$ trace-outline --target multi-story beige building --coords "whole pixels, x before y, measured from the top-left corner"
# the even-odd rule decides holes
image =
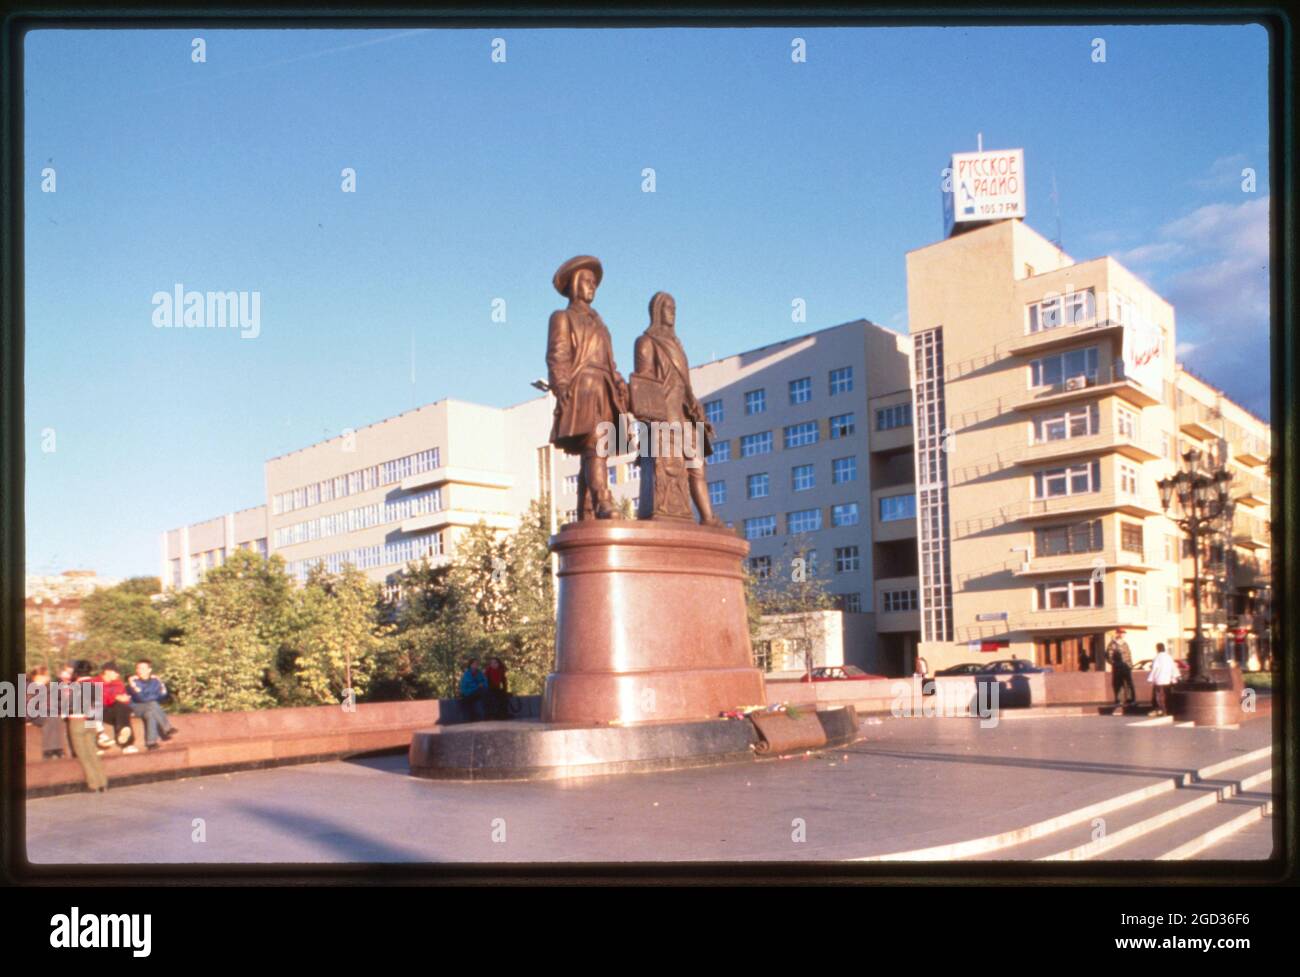
[[[930,669],[1012,655],[1066,670],[1096,663],[1109,637],[1123,627],[1137,661],[1152,657],[1157,640],[1185,655],[1192,622],[1190,548],[1163,509],[1156,485],[1194,447],[1229,466],[1236,506],[1230,543],[1203,548],[1205,633],[1243,658],[1268,651],[1270,427],[1177,365],[1174,308],[1112,257],[1077,262],[1017,218],[967,228],[907,256],[910,339],[861,319],[696,366],[691,382],[718,434],[707,477],[715,510],[751,543],[750,568],[758,577],[788,573],[798,555],[824,579],[842,614],[816,617],[817,663],[848,663],[886,674],[910,674],[919,650]],[[383,583],[412,559],[447,560],[461,534],[480,521],[497,530],[511,530],[533,500],[548,498],[552,528],[576,517],[577,461],[548,445],[553,401],[539,396],[506,409],[442,400],[266,462],[266,504],[162,534],[164,586],[187,587],[238,546],[281,555],[298,579],[316,562],[335,570],[350,562]],[[775,636],[756,648],[762,667],[776,672],[802,670],[800,641]],[[635,454],[610,458],[612,490],[630,509],[640,489]]]
[[[715,512],[751,543],[750,567],[757,576],[784,574],[800,551],[809,569],[823,577],[843,614],[819,624],[818,663],[849,663],[899,673],[909,664],[919,633],[907,338],[863,319],[696,366],[691,381],[718,436],[707,474]],[[544,396],[502,409],[445,399],[267,461],[265,504],[162,534],[162,575],[166,588],[189,586],[238,547],[279,554],[299,580],[318,562],[335,571],[349,562],[383,583],[413,559],[447,560],[461,535],[480,521],[497,530],[512,530],[533,500],[548,498],[553,528],[576,517],[578,460],[548,445],[554,401]],[[640,491],[635,453],[610,458],[613,491],[631,509]],[[793,670],[794,647],[760,642],[760,658],[770,671]]]
[[[1110,256],[1079,263],[1017,219],[984,224],[907,254],[907,268],[916,437],[922,652],[931,668],[1013,655],[1066,671],[1097,662],[1109,637],[1122,627],[1136,660],[1151,658],[1158,640],[1185,655],[1192,617],[1190,549],[1162,506],[1156,481],[1173,472],[1189,447],[1211,454],[1230,466],[1237,505],[1232,545],[1210,555],[1223,569],[1224,612],[1208,622],[1256,643],[1268,577],[1269,426],[1177,366],[1174,308]]]

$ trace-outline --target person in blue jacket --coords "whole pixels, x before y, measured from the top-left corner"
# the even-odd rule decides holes
[[[169,697],[165,684],[158,676],[152,674],[151,660],[142,659],[136,663],[134,675],[127,682],[132,712],[144,721],[146,733],[146,749],[151,750],[157,749],[159,736],[166,741],[176,735],[177,731],[168,718],[161,703]]]
[[[459,694],[471,721],[483,718],[487,699],[489,695],[489,685],[485,673],[481,670],[477,659],[470,659],[459,683]]]

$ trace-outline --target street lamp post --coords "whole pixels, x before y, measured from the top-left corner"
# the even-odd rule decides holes
[[[1202,624],[1202,585],[1200,567],[1200,540],[1221,522],[1230,534],[1235,505],[1229,497],[1230,472],[1221,466],[1209,471],[1201,466],[1202,454],[1198,449],[1190,449],[1183,455],[1184,467],[1172,476],[1162,479],[1157,483],[1163,507],[1167,515],[1175,499],[1182,517],[1169,516],[1190,538],[1193,562],[1194,635],[1190,655],[1190,676],[1184,688],[1188,691],[1213,691],[1220,687],[1206,670]]]

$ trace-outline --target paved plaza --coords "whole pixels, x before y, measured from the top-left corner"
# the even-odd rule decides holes
[[[73,794],[27,801],[28,858],[36,864],[140,862],[183,863],[766,861],[846,860],[888,857],[999,857],[968,844],[1089,810],[1146,789],[1143,804],[1198,803],[1196,790],[1217,789],[1219,767],[1254,771],[1233,803],[1267,800],[1270,723],[1261,719],[1222,731],[1104,716],[1009,717],[987,730],[974,719],[896,718],[862,720],[863,740],[836,751],[716,767],[564,781],[505,783],[448,783],[413,778],[402,755],[276,768],[117,788],[103,795]],[[1265,817],[1229,834],[1194,857],[1258,859],[1270,856],[1273,818]],[[1116,849],[1115,857],[1147,857],[1136,843]],[[1079,830],[1095,830],[1089,817]]]

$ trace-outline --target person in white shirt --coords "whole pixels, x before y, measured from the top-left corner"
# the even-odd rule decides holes
[[[1166,649],[1164,643],[1157,643],[1155,656],[1152,664],[1149,678],[1153,693],[1153,716],[1165,715],[1168,710],[1168,688],[1176,679],[1177,666],[1173,658]]]

